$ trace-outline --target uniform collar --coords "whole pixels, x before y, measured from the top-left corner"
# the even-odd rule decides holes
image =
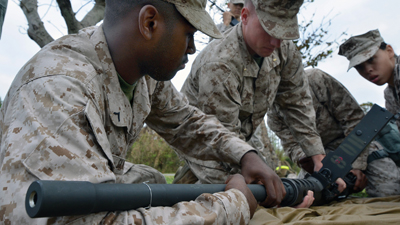
[[[115,126],[122,127],[128,127],[128,131],[130,129],[132,122],[132,111],[130,103],[121,89],[118,78],[117,72],[114,65],[103,30],[102,24],[93,32],[90,38],[91,41],[94,45],[97,55],[102,67],[102,71],[97,71],[99,75],[102,74],[104,79],[103,82],[104,93],[106,94],[107,98],[106,104],[109,111],[110,117]]]

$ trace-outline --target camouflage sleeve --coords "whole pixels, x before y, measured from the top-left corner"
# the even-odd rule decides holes
[[[192,203],[180,203],[174,207],[167,207],[153,208],[149,210],[118,212],[105,212],[75,217],[67,217],[30,219],[25,211],[25,196],[28,186],[37,179],[50,180],[83,180],[95,183],[106,182],[115,182],[116,175],[110,166],[109,149],[104,142],[108,137],[96,138],[91,126],[97,124],[100,128],[102,123],[102,116],[95,106],[93,101],[87,93],[87,87],[75,79],[65,76],[50,76],[46,78],[37,79],[19,89],[16,93],[7,103],[7,112],[3,114],[1,128],[3,132],[1,150],[4,157],[0,179],[0,186],[2,193],[0,200],[1,209],[6,213],[0,218],[0,222],[11,221],[16,224],[45,224],[50,223],[67,224],[161,224],[157,221],[168,220],[171,225],[178,218],[191,224],[207,224],[206,219],[210,218],[210,224],[228,224],[232,221],[237,224],[241,221],[249,222],[249,211],[246,200],[243,194],[237,190],[213,195],[204,195]],[[97,135],[106,134],[105,130],[96,130]]]
[[[229,24],[227,27],[225,24],[221,23],[217,25],[218,30],[223,34],[224,32],[232,27],[233,27],[233,26]],[[213,37],[209,37],[209,42],[210,42],[214,39]]]
[[[295,139],[308,157],[319,154],[325,154],[325,153],[321,139],[316,129],[315,120],[315,112],[313,106],[307,79],[302,64],[301,56],[300,54],[292,42],[286,42],[287,44],[281,47],[283,54],[287,54],[287,60],[283,66],[281,73],[281,80],[276,98],[274,102],[276,109],[283,113],[286,124],[290,124],[289,128]]]
[[[248,224],[250,221],[250,210],[246,199],[243,193],[236,189],[232,189],[227,191],[213,194],[201,194],[195,201],[178,203],[172,207],[157,207],[148,209],[148,210],[141,208],[128,217],[128,224],[199,224],[203,225],[208,224],[212,225],[225,224]],[[140,220],[141,220],[141,223],[131,223]]]
[[[207,114],[216,116],[221,123],[229,130],[239,135],[241,139],[245,140],[247,138],[241,132],[241,127],[242,125],[239,116],[240,109],[242,102],[239,90],[241,88],[242,78],[238,73],[227,64],[219,62],[212,62],[204,65],[196,72],[197,74],[199,84],[199,88],[197,96],[197,107]]]
[[[267,116],[267,120],[268,126],[280,139],[281,140],[281,144],[285,153],[293,162],[297,163],[299,159],[304,157],[306,156],[305,154],[298,143],[297,143],[288,127],[285,123],[283,119],[276,110],[272,107],[268,112]]]
[[[364,117],[364,113],[358,103],[348,90],[338,81],[334,78],[328,74],[321,70],[317,69],[307,71],[307,73],[311,73],[310,78],[310,82],[313,82],[312,88],[318,97],[324,104],[327,108],[333,118],[339,122],[346,137],[360,121]],[[353,168],[364,170],[367,164],[367,154],[360,154],[360,155],[353,164]],[[367,149],[363,151],[368,151]]]
[[[221,124],[215,116],[207,115],[198,109],[190,105],[186,97],[175,89],[171,82],[158,82],[158,86],[152,98],[152,110],[145,122],[158,133],[170,144],[176,148],[179,152],[194,160],[217,160],[232,163],[239,164],[242,157],[245,153],[254,149],[244,141],[238,138]],[[233,114],[228,116],[235,117]]]
[[[345,136],[347,136],[365,115],[358,103],[348,90],[341,83],[331,76],[323,71],[315,68],[313,73],[318,73],[320,77],[322,77],[323,82],[319,82],[315,84],[314,91],[318,91],[323,93],[317,94],[317,96],[325,96],[322,98],[327,101],[325,104],[328,108],[329,111],[334,118],[339,121],[343,129]],[[311,77],[311,79],[317,80],[315,79]]]
[[[45,78],[36,79],[24,85],[7,98],[7,110],[4,116],[1,129],[3,130],[1,150],[5,155],[0,176],[0,186],[3,191],[0,203],[1,208],[7,211],[7,214],[0,218],[0,221],[11,221],[17,224],[47,224],[42,220],[54,220],[54,218],[44,218],[32,220],[25,212],[25,196],[30,183],[38,179],[47,180],[84,180],[96,183],[115,180],[115,174],[111,171],[107,158],[96,140],[85,116],[85,110],[90,104],[86,94],[86,87],[75,79],[65,76],[50,76]],[[70,220],[70,216],[58,220]],[[101,120],[96,122],[102,123]]]
[[[384,91],[385,105],[386,109],[394,115],[400,112],[400,106],[399,101],[396,101],[395,92],[394,88],[387,86]],[[400,131],[400,120],[397,120],[396,123]]]

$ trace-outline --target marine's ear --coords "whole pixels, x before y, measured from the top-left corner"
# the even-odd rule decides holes
[[[389,44],[388,43],[385,50],[388,52],[389,56],[389,57],[391,60],[394,56],[395,58],[395,53],[393,47]]]
[[[158,11],[154,6],[150,5],[144,5],[140,10],[138,18],[138,22],[139,30],[145,40],[151,40],[153,37],[155,32],[156,32],[160,25],[161,20],[160,22],[161,17]]]
[[[243,24],[247,25],[248,21],[249,13],[249,9],[245,7],[243,7],[241,13],[241,20]]]

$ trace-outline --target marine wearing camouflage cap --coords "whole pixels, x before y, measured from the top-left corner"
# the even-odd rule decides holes
[[[194,26],[206,33],[216,35],[211,24],[197,20],[203,16],[205,0],[173,1],[177,7],[163,0],[106,0],[106,10],[103,24],[97,27],[90,27],[80,30],[78,34],[67,35],[43,47],[16,75],[0,110],[0,224],[75,224],[79,225],[92,224],[231,224],[239,223],[248,224],[257,204],[243,177],[238,174],[234,180],[228,180],[227,192],[200,195],[195,201],[178,203],[173,207],[156,207],[114,212],[103,212],[86,215],[31,219],[25,211],[25,196],[29,185],[35,180],[64,180],[87,181],[94,183],[140,183],[145,181],[166,183],[161,173],[148,166],[126,162],[127,152],[133,145],[145,123],[172,145],[193,158],[234,162],[238,164],[245,161],[242,156],[252,154],[252,147],[233,135],[216,119],[189,105],[186,98],[175,89],[170,80],[187,61],[187,55],[196,53],[193,35],[197,30]],[[121,80],[132,86],[130,98],[121,87]],[[208,148],[219,148],[220,152],[209,152]],[[196,14],[187,20],[181,15]],[[243,166],[243,171],[252,170]]]
[[[364,62],[370,58],[378,51],[380,46],[382,42],[384,42],[383,38],[382,38],[378,29],[372,30],[364,34],[354,36],[350,38],[339,47],[339,55],[345,56],[350,62],[348,68],[348,70],[357,65]]]
[[[267,33],[272,36],[278,39],[289,40],[295,39],[299,38],[299,30],[297,16],[299,9],[303,3],[303,0],[251,0],[255,6],[258,17],[262,26]]]
[[[315,113],[311,103],[311,98],[302,64],[301,55],[292,41],[283,39],[292,39],[297,38],[299,34],[296,14],[304,1],[246,0],[241,13],[242,22],[228,30],[224,34],[225,38],[211,41],[199,54],[192,65],[191,71],[181,90],[187,97],[190,103],[206,113],[216,116],[230,131],[235,133],[244,140],[249,141],[261,123],[269,108],[276,105],[285,115],[286,122],[292,125],[291,129],[294,135],[307,152],[307,156],[311,156],[325,154],[321,140],[315,129]],[[237,167],[234,163],[228,164],[223,164],[218,161],[206,160],[208,161],[193,160],[187,156],[181,155],[201,183],[209,183],[222,182],[228,174],[238,172]],[[264,162],[262,165],[253,163],[253,166],[263,168],[266,172],[270,171],[267,186],[274,182],[275,187],[282,187],[281,180]],[[275,191],[275,196],[279,197],[281,193],[279,188],[273,188],[266,191]],[[277,203],[271,201],[263,204],[270,207]]]

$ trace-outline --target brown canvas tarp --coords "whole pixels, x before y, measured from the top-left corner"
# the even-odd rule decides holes
[[[252,225],[261,225],[265,224],[272,225],[288,224],[293,225],[319,225],[323,224],[354,225],[368,225],[395,224],[400,225],[400,196],[390,196],[392,197],[378,198],[352,198],[333,202],[328,205],[322,206],[317,206],[305,209],[297,209],[289,207],[275,208],[270,209],[259,207],[250,223]]]

